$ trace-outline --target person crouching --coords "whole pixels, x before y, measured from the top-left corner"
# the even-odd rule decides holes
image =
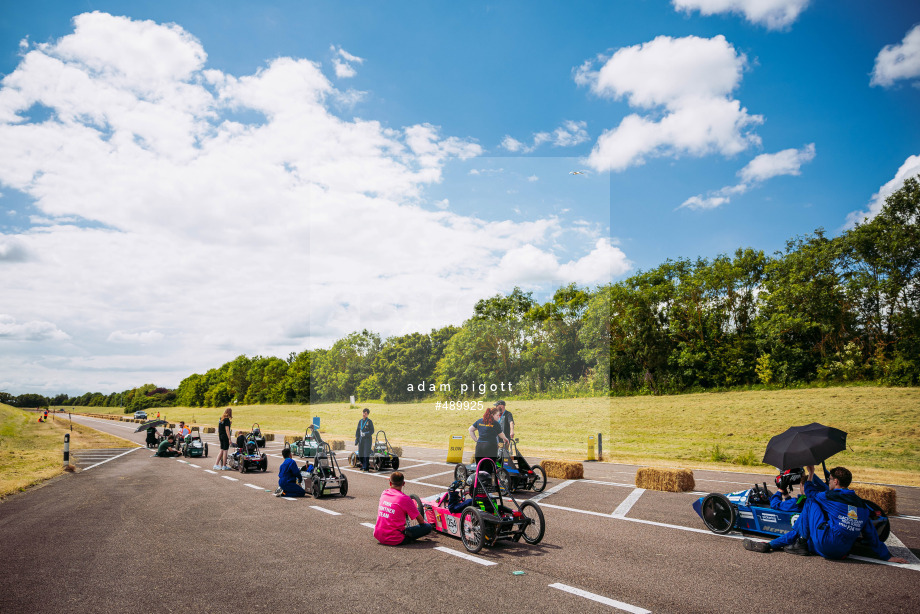
[[[300,471],[296,463],[291,457],[290,448],[283,448],[282,453],[283,461],[279,469],[279,487],[272,493],[276,496],[302,497],[306,494],[304,489],[297,483],[301,481]]]
[[[381,494],[378,510],[378,514],[374,530],[374,537],[383,545],[397,545],[411,542],[432,532],[432,525],[425,522],[412,498],[402,492],[405,481],[402,472],[394,471],[389,478],[390,487]],[[406,518],[418,520],[418,526],[406,527]]]

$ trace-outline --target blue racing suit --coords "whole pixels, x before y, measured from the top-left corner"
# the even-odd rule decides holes
[[[775,510],[793,512],[801,512],[803,505],[798,504],[798,498],[792,498],[785,500],[782,499],[782,491],[776,491],[772,496],[769,503],[770,508]]]
[[[815,476],[812,480],[804,483],[806,502],[791,531],[771,541],[769,546],[776,548],[792,545],[799,537],[807,539],[808,547],[811,552],[829,559],[841,559],[848,555],[860,534],[864,540],[883,561],[892,557],[884,543],[880,541],[876,530],[870,521],[870,510],[863,501],[850,489],[828,490],[826,484]]]
[[[298,497],[305,495],[305,490],[296,482],[300,477],[300,471],[295,461],[291,458],[287,458],[282,463],[279,469],[279,486],[287,496]]]

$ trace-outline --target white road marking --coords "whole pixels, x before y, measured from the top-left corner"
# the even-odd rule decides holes
[[[280,498],[291,501],[295,501],[299,499],[292,497],[280,497]]]
[[[641,496],[645,489],[639,488],[635,488],[619,506],[614,511],[612,515],[614,517],[625,517],[626,515]]]
[[[604,481],[583,479],[581,482],[602,485],[620,487],[624,487],[635,488],[635,484],[622,483],[608,482]]]
[[[311,505],[310,507],[317,510],[324,512],[331,515],[342,515],[338,512],[336,512],[319,506]]]
[[[429,475],[428,475],[417,478],[417,480],[422,480],[431,478],[447,474],[452,474],[455,472],[451,470],[443,472]]]
[[[590,515],[598,516],[606,518],[613,518],[613,515],[611,514],[604,513],[561,506],[551,504],[541,503],[541,507],[550,508],[579,513]],[[529,500],[533,501],[533,498]]]
[[[635,614],[651,614],[651,611],[619,601],[559,583],[549,584],[550,587],[600,603],[628,612]]]
[[[360,523],[361,525],[372,529],[376,528],[376,525],[372,523]]]
[[[435,463],[425,461],[427,462],[422,462],[421,464],[408,466],[400,466],[399,470],[402,471],[409,469],[435,464]]]
[[[443,552],[486,566],[496,565],[497,563],[468,554],[445,547],[439,546],[434,549]]]
[[[205,472],[212,474],[217,475],[217,472],[212,470],[209,470],[205,469]]]
[[[107,459],[82,469],[82,471],[86,471],[115,459],[123,456],[136,450],[144,450],[147,448],[143,448],[137,447],[139,448],[133,448],[123,453],[113,457]]]
[[[265,490],[260,486],[259,486],[247,483],[245,483],[243,485],[254,489],[261,490]]]
[[[201,467],[195,464],[189,463],[189,466],[192,468],[199,468]]]
[[[570,484],[574,483],[574,480],[567,480],[559,484],[549,490],[543,492],[535,496],[530,499],[532,501],[540,501],[545,498],[549,496],[558,492]]]
[[[237,480],[239,479],[228,476],[220,476],[224,479],[230,480],[233,481],[239,481]]]
[[[893,516],[893,518],[905,519],[909,520],[920,521],[920,517],[907,515],[896,515],[898,516]]]

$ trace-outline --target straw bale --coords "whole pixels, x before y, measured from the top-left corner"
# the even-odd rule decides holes
[[[203,427],[202,432],[205,433],[214,433],[216,432],[216,428],[214,427]]]
[[[896,491],[890,487],[878,485],[853,483],[851,486],[852,490],[861,498],[876,504],[888,515],[897,514],[896,501]]]
[[[392,446],[393,451],[395,455],[401,457],[403,454],[403,450],[401,446]]]
[[[345,450],[345,444],[344,440],[331,440],[329,443],[333,451],[338,450]]]
[[[695,490],[694,476],[692,470],[686,469],[641,468],[636,471],[635,485],[639,488],[669,492],[686,492]]]
[[[540,465],[546,473],[547,477],[566,479],[580,479],[584,478],[584,465],[580,462],[553,460],[542,460]]]
[[[263,437],[264,436],[266,441],[274,441],[275,439],[275,434],[271,433],[263,433]]]
[[[299,436],[295,435],[285,435],[284,438],[284,444],[286,445],[291,444],[301,439]]]

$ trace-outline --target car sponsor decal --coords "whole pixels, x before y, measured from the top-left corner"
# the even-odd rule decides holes
[[[778,519],[776,515],[774,514],[768,513],[765,513],[761,514],[761,519],[765,522],[773,523],[777,523]]]
[[[739,515],[741,518],[748,519],[753,519],[754,517],[752,513],[750,512],[743,511],[739,511]]]

